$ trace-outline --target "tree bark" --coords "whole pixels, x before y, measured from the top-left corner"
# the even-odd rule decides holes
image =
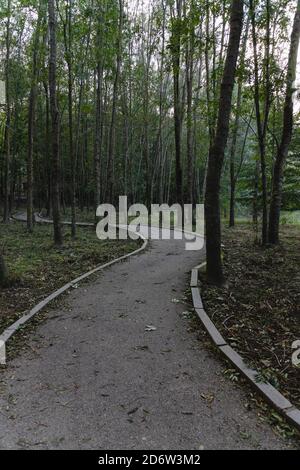
[[[122,41],[123,19],[123,0],[119,0],[119,22],[117,42],[117,48],[116,69],[113,90],[112,110],[110,127],[109,134],[108,157],[108,169],[107,173],[108,187],[108,195],[109,201],[113,203],[114,197],[114,181],[115,139],[115,131],[116,111],[118,94],[119,80],[121,64]]]
[[[263,121],[261,116],[260,97],[258,58],[256,26],[256,18],[253,0],[249,0],[249,10],[251,19],[252,29],[253,57],[254,55],[254,97],[256,113],[258,140],[260,156],[261,179],[262,189],[262,244],[266,246],[268,239],[268,203],[266,165],[266,137],[270,106],[270,68],[269,70],[270,62],[269,52],[270,42],[270,7],[269,0],[266,1],[267,10],[266,33],[266,53],[265,57],[266,69],[266,88],[265,93],[266,95]]]
[[[277,153],[274,165],[273,172],[272,188],[270,208],[269,219],[269,241],[271,244],[275,244],[279,243],[279,231],[280,215],[282,196],[282,189],[284,168],[293,131],[293,95],[295,91],[295,85],[297,61],[300,35],[300,0],[297,0],[297,8],[294,19],[290,46],[286,84],[286,92],[283,119],[283,126],[280,144]]]
[[[50,116],[49,95],[48,82],[43,80],[43,84],[45,96],[45,144],[44,148],[45,152],[45,167],[47,183],[46,207],[46,216],[49,217],[51,216],[52,203],[51,190],[51,167],[49,164],[49,160],[50,138]]]
[[[206,91],[207,113],[207,121],[208,125],[210,142],[210,146],[212,146],[214,139],[215,134],[214,121],[214,115],[213,108],[214,106],[212,102],[211,95],[211,84],[210,61],[210,40],[211,42],[210,33],[210,5],[209,0],[206,0],[205,7],[206,14],[205,27],[205,62],[206,84]]]
[[[241,77],[238,81],[238,86],[236,108],[236,112],[233,130],[232,136],[232,140],[230,154],[230,204],[229,227],[235,227],[235,192],[236,184],[235,163],[236,147],[240,124],[240,117],[242,98],[242,88],[243,82]],[[240,59],[240,63],[242,67],[245,59],[246,48],[248,36],[249,18],[248,17],[245,31]]]
[[[96,104],[95,135],[94,165],[95,192],[95,208],[99,207],[101,196],[101,160],[102,134],[101,130],[102,110],[102,89],[103,71],[102,62],[100,58],[97,64],[96,77]]]
[[[56,57],[57,53],[56,38],[56,18],[54,0],[48,0],[49,41],[50,48],[49,55],[49,91],[50,97],[51,129],[52,168],[52,173],[51,177],[52,181],[52,210],[53,214],[54,242],[56,246],[61,246],[63,242],[61,222],[60,211],[60,166],[59,143],[59,115],[57,103],[56,66]]]
[[[28,144],[27,167],[27,228],[30,233],[32,233],[34,220],[33,203],[33,154],[35,126],[35,115],[37,91],[38,69],[38,54],[39,46],[40,30],[42,11],[41,1],[39,5],[38,17],[35,34],[33,45],[32,72],[31,86],[29,99],[28,122]]]
[[[172,59],[173,77],[174,108],[174,124],[175,146],[176,187],[176,195],[178,203],[182,203],[183,199],[182,182],[181,149],[181,140],[182,118],[182,111],[180,99],[180,63],[181,41],[181,27],[182,5],[182,0],[176,0],[176,17],[171,18],[173,22],[171,40],[170,38]]]
[[[228,46],[220,92],[219,106],[216,133],[209,151],[207,171],[205,199],[205,217],[206,239],[207,277],[209,281],[217,285],[223,285],[224,279],[221,255],[221,234],[220,211],[220,197],[219,199],[221,174],[224,158],[224,153],[228,137],[231,106],[237,60],[239,51],[240,41],[243,24],[243,0],[232,0],[231,9],[229,42]]]
[[[257,159],[255,163],[255,168],[253,182],[253,195],[252,206],[253,210],[252,215],[252,219],[255,230],[257,233],[258,227],[258,199],[259,179],[259,162]]]
[[[4,286],[7,280],[8,275],[7,273],[7,269],[4,257],[2,253],[0,253],[0,286]]]
[[[5,153],[4,176],[4,203],[3,222],[8,224],[10,216],[10,165],[11,153],[10,149],[11,119],[10,88],[10,51],[11,29],[11,2],[12,1],[8,0],[7,9],[6,36],[6,51],[5,68],[6,112],[5,140]]]
[[[193,134],[193,81],[194,69],[193,65],[194,43],[194,28],[191,27],[188,38],[186,48],[186,79],[187,101],[186,132],[187,130],[187,179],[186,177],[187,182],[186,193],[188,203],[192,204],[194,200],[194,157]]]
[[[76,236],[76,162],[74,149],[73,128],[73,71],[72,48],[72,20],[73,0],[69,0],[66,4],[65,9],[66,16],[64,26],[65,57],[68,71],[68,114],[69,136],[69,155],[71,171],[71,235],[74,240]]]
[[[163,188],[164,170],[163,145],[163,125],[164,117],[163,100],[165,91],[164,80],[165,54],[165,40],[166,18],[166,10],[167,6],[163,0],[162,0],[161,5],[163,18],[162,21],[162,42],[160,54],[161,59],[160,62],[160,76],[159,99],[159,123],[157,139],[157,149],[158,171],[158,201],[160,204],[164,202]],[[153,184],[154,174],[152,180],[152,186]]]
[[[102,103],[103,99],[102,95],[103,79],[103,60],[102,56],[103,38],[103,11],[101,7],[101,1],[97,6],[97,18],[96,49],[96,62],[97,60],[95,75],[96,100],[95,113],[94,157],[94,208],[97,209],[101,201],[101,163],[102,141]]]

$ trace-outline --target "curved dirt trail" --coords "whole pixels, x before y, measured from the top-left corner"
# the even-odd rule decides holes
[[[0,376],[0,449],[9,449],[190,449],[287,448],[287,443],[274,435],[270,427],[259,420],[255,411],[247,411],[245,393],[223,377],[221,363],[198,342],[195,332],[189,331],[188,322],[181,315],[186,306],[171,301],[182,297],[192,267],[201,261],[201,253],[184,251],[183,241],[151,241],[151,248],[141,254],[107,269],[87,284],[72,290],[62,307],[49,312],[46,321],[38,327],[24,354],[8,363],[8,367]],[[157,329],[145,331],[150,324]]]

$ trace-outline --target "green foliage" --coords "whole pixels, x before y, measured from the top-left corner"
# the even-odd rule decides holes
[[[208,124],[215,126],[220,85],[226,48],[231,1],[185,0],[179,15],[176,9],[176,2],[168,0],[152,0],[147,11],[137,4],[136,10],[124,2],[120,76],[117,95],[115,135],[115,160],[114,165],[117,194],[127,192],[132,200],[145,200],[147,172],[151,174],[153,200],[176,198],[175,183],[173,102],[174,94],[172,74],[178,65],[182,119],[181,139],[183,179],[187,179],[186,60],[189,52],[193,66],[192,104],[193,154],[195,161],[195,191],[197,200],[201,200],[210,140]],[[94,164],[96,121],[96,68],[99,62],[103,71],[101,89],[102,98],[101,121],[101,196],[106,199],[108,152],[118,42],[119,0],[72,0],[72,41],[71,57],[73,68],[73,125],[76,159],[76,197],[80,207],[93,205],[95,183]],[[12,0],[10,77],[12,148],[11,177],[16,196],[24,193],[24,184],[26,177],[28,102],[32,78],[32,58],[38,24],[39,0]],[[240,113],[240,127],[237,138],[235,165],[239,173],[237,180],[237,202],[245,201],[250,211],[253,194],[254,176],[258,151],[255,118],[253,111],[253,62],[250,32],[246,46],[245,60],[239,62],[236,80],[242,82],[241,110],[236,109],[237,90],[235,88],[232,112],[231,130],[222,182],[222,207],[228,208],[229,156],[235,116]],[[267,174],[270,188],[272,167],[281,130],[289,31],[291,23],[287,0],[274,0],[271,4],[271,55],[270,59],[271,95],[270,122],[267,133]],[[43,7],[38,48],[38,94],[35,120],[34,159],[35,203],[42,206],[46,204],[49,183],[50,159],[49,135],[47,138],[46,91],[48,80],[47,5],[42,2]],[[64,35],[67,2],[57,2],[57,78],[60,133],[63,202],[68,206],[71,196],[71,167],[68,142],[68,81]],[[297,148],[295,143],[285,173],[283,207],[287,209],[299,208]],[[257,9],[256,22],[261,80],[260,97],[262,110],[267,91],[263,85],[266,68],[265,47],[266,11],[264,0],[255,1]],[[0,119],[0,165],[3,173],[5,116],[2,111]],[[5,31],[6,23],[6,2],[1,1],[0,27]],[[0,78],[4,79],[5,53],[1,56]],[[146,140],[148,144],[149,159],[148,166],[143,155]],[[5,35],[1,35],[0,43],[5,52]],[[209,70],[206,78],[205,52],[207,56]],[[205,34],[207,19],[209,35]],[[246,131],[250,119],[250,129]]]

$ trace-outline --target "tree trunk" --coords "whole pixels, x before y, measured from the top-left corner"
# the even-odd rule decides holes
[[[260,161],[256,160],[255,165],[255,169],[253,181],[253,197],[252,206],[253,208],[252,219],[255,230],[257,233],[258,225],[258,201],[259,171],[259,162]]]
[[[3,222],[8,224],[10,216],[10,153],[11,115],[10,92],[10,58],[11,22],[11,2],[12,1],[8,0],[7,9],[6,36],[6,48],[5,71],[6,101],[6,116],[5,139],[5,153],[4,176],[4,203]]]
[[[64,24],[64,32],[65,54],[68,72],[68,113],[69,135],[69,155],[71,171],[71,235],[74,240],[76,236],[76,164],[74,148],[73,129],[73,71],[72,48],[72,14],[73,0],[69,0],[66,5],[65,9],[66,15],[66,20]]]
[[[186,194],[188,203],[192,204],[194,200],[194,157],[193,134],[193,111],[192,107],[193,95],[193,79],[194,69],[193,65],[194,43],[194,29],[192,28],[189,35],[186,48],[186,78],[187,100],[187,115],[186,119],[187,143],[187,183]]]
[[[44,80],[43,84],[45,95],[45,108],[46,106],[45,113],[45,147],[44,145],[45,153],[45,166],[47,183],[46,216],[49,217],[51,216],[52,201],[51,192],[51,168],[49,164],[49,159],[50,137],[50,119],[49,100],[49,96],[48,83]]]
[[[95,135],[94,165],[95,191],[95,209],[99,206],[101,197],[101,148],[102,134],[101,130],[102,110],[102,87],[103,73],[102,62],[99,60],[97,64],[96,77],[96,104]]]
[[[229,227],[234,227],[235,223],[235,162],[236,146],[239,128],[240,112],[242,91],[242,87],[241,82],[239,82],[238,89],[237,102],[236,109],[236,113],[233,131],[231,147],[230,154],[230,208]]]
[[[103,45],[103,11],[100,4],[98,4],[97,25],[96,41],[97,45],[97,49],[96,54],[97,62],[95,74],[96,102],[95,113],[94,158],[94,205],[96,210],[101,201],[101,162],[102,140],[102,107],[103,67],[102,49]]]
[[[258,58],[256,27],[256,20],[255,9],[253,4],[253,0],[249,0],[249,10],[251,19],[252,29],[253,57],[254,55],[254,92],[255,96],[254,97],[256,113],[258,140],[260,156],[261,177],[262,191],[262,244],[266,246],[268,239],[268,218],[267,195],[266,155],[266,138],[267,128],[270,106],[270,59],[269,55],[270,39],[270,9],[269,0],[267,0],[266,7],[267,5],[266,38],[266,52],[265,56],[266,70],[266,88],[265,92],[266,96],[264,115],[263,121],[261,116],[260,101],[260,89],[259,85],[260,81],[259,77]]]
[[[149,209],[152,201],[152,193],[151,189],[152,183],[153,167],[152,163],[150,159],[149,136],[149,76],[152,53],[152,49],[153,49],[151,41],[152,39],[152,27],[153,19],[152,15],[149,16],[147,27],[147,33],[146,44],[143,48],[145,49],[145,54],[143,50],[144,79],[143,104],[143,156],[145,164],[146,172],[145,178],[146,180],[146,205]]]
[[[180,63],[181,41],[181,20],[182,0],[176,0],[176,17],[173,17],[172,35],[170,40],[172,57],[173,79],[174,105],[174,123],[175,145],[176,191],[177,203],[183,203],[182,182],[181,152],[181,139],[182,117],[182,112],[180,98]]]
[[[236,147],[240,124],[240,117],[242,98],[242,87],[243,83],[242,78],[239,78],[238,83],[237,99],[236,108],[236,112],[233,130],[231,147],[230,154],[230,206],[229,227],[235,227],[235,190],[236,186],[235,163]],[[243,66],[245,58],[246,49],[248,34],[249,20],[248,16],[247,23],[245,33],[243,38],[243,42],[241,54],[240,59],[240,64]]]
[[[122,41],[123,19],[123,0],[119,0],[119,22],[117,44],[117,49],[116,70],[114,83],[113,88],[113,93],[112,110],[110,127],[109,134],[108,157],[108,173],[107,177],[108,183],[108,195],[109,201],[113,203],[114,197],[114,170],[115,148],[115,131],[116,111],[118,95],[119,80],[121,63]]]
[[[0,253],[0,286],[4,286],[7,280],[7,270],[5,261],[4,257],[2,253]]]
[[[209,55],[210,51],[210,40],[211,42],[210,33],[210,5],[209,0],[206,0],[205,8],[206,12],[205,29],[206,29],[205,34],[205,62],[206,84],[206,91],[207,113],[207,121],[208,125],[210,142],[210,146],[212,146],[214,139],[215,132],[213,118],[213,112],[211,96],[211,88],[210,59]]]
[[[38,54],[40,33],[40,29],[42,10],[42,6],[40,2],[39,6],[38,17],[33,45],[32,70],[32,79],[29,99],[28,122],[28,144],[27,167],[27,228],[30,233],[32,233],[34,220],[33,203],[33,157],[34,135],[35,115],[37,91],[38,69]]]
[[[294,19],[288,62],[286,92],[283,119],[283,126],[280,145],[279,146],[273,170],[272,190],[269,219],[269,242],[273,244],[279,243],[279,231],[280,215],[282,196],[282,188],[284,167],[288,153],[288,149],[291,141],[293,129],[293,95],[295,91],[295,85],[297,61],[300,33],[300,0],[297,3],[297,8]]]
[[[224,158],[224,154],[228,136],[232,96],[241,35],[243,24],[243,0],[232,0],[231,9],[229,41],[220,92],[219,106],[216,133],[209,151],[206,183],[205,202],[206,249],[207,265],[207,277],[209,281],[217,285],[223,285],[224,279],[221,256],[221,234],[220,211],[220,202],[219,198],[221,174]]]
[[[52,173],[51,177],[52,181],[52,207],[53,214],[54,242],[56,246],[61,246],[63,241],[60,212],[60,167],[59,144],[59,114],[57,104],[56,75],[56,18],[54,0],[48,0],[49,37],[49,43],[50,47],[49,56],[49,84],[50,102],[51,124],[52,130],[51,134],[52,162]]]
[[[35,111],[36,91],[36,86],[33,84],[30,91],[29,102],[28,125],[28,145],[27,168],[27,229],[31,234],[33,230],[33,220],[34,216],[33,211],[33,148],[34,126],[34,115]]]
[[[161,5],[163,17],[162,22],[162,44],[160,54],[161,59],[160,64],[160,78],[159,101],[159,125],[157,141],[158,161],[158,201],[160,204],[164,202],[163,189],[164,168],[163,149],[163,121],[164,117],[163,112],[164,85],[164,78],[165,56],[165,39],[166,17],[166,6],[163,0],[162,0]]]

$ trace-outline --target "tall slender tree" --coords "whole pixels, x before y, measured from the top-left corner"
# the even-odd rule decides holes
[[[232,0],[231,6],[230,27],[229,41],[228,46],[220,92],[218,115],[216,131],[209,153],[206,182],[205,203],[206,252],[207,264],[207,276],[209,281],[219,285],[223,284],[224,279],[221,255],[221,234],[220,211],[220,182],[221,174],[224,158],[224,154],[228,136],[232,96],[234,84],[236,67],[239,51],[240,41],[243,25],[243,0]]]
[[[116,144],[115,140],[116,138],[115,134],[116,112],[118,96],[119,85],[121,64],[122,56],[122,41],[123,25],[124,15],[123,0],[119,0],[119,14],[118,29],[116,45],[116,60],[115,75],[113,87],[113,94],[112,107],[110,127],[109,133],[108,154],[108,170],[107,174],[108,186],[108,195],[109,201],[113,202],[114,198],[115,190],[115,171],[115,148]]]
[[[56,246],[61,246],[63,242],[60,211],[60,165],[59,142],[59,114],[57,102],[57,63],[56,24],[56,16],[54,0],[48,0],[48,11],[49,33],[49,88],[50,102],[51,124],[52,173],[51,175],[53,224],[54,230],[54,242]]]
[[[258,142],[260,157],[261,180],[262,192],[262,244],[265,245],[268,240],[268,195],[267,180],[266,157],[266,141],[271,101],[270,76],[270,1],[266,0],[266,22],[265,49],[264,94],[264,109],[262,114],[261,107],[261,97],[258,55],[257,33],[256,20],[256,10],[254,0],[249,0],[249,11],[251,19],[252,31],[252,39],[254,63],[254,98],[256,114]]]
[[[73,29],[72,25],[73,13],[73,0],[68,0],[65,5],[65,18],[63,21],[64,36],[65,56],[68,72],[68,116],[69,138],[69,155],[71,171],[71,235],[73,239],[76,237],[76,164],[74,148],[73,115],[73,83],[74,79],[73,74],[73,52],[72,48],[73,44]]]
[[[95,115],[95,129],[94,152],[94,174],[95,196],[94,204],[96,209],[100,203],[101,195],[101,172],[102,128],[103,116],[102,118],[103,104],[102,90],[103,86],[103,55],[102,51],[103,43],[103,14],[104,14],[102,2],[97,3],[97,12],[96,19],[97,23],[96,44],[96,63],[95,80],[96,92]]]
[[[235,168],[235,164],[236,150],[239,131],[240,125],[240,117],[242,101],[243,79],[242,72],[238,80],[238,84],[236,104],[236,109],[234,122],[232,135],[232,139],[230,153],[230,199],[229,222],[229,227],[234,227],[235,223],[235,197],[237,177]],[[248,16],[246,24],[245,32],[241,49],[240,60],[240,68],[242,69],[244,65],[247,43],[248,36],[249,22],[249,16]]]
[[[272,189],[269,218],[269,242],[276,245],[279,241],[279,231],[280,213],[282,197],[282,189],[284,168],[288,153],[289,146],[292,138],[293,126],[293,96],[296,90],[295,86],[297,62],[300,34],[300,0],[297,0],[297,6],[294,18],[288,62],[286,82],[286,90],[283,117],[283,125],[281,138],[274,164],[273,172]]]
[[[4,201],[3,222],[8,224],[10,217],[10,171],[11,149],[11,108],[10,75],[10,62],[11,40],[11,0],[7,0],[7,5],[6,35],[5,40],[6,48],[5,71],[5,79],[6,101],[6,114],[5,137],[5,156],[4,179]]]
[[[38,8],[38,17],[34,37],[32,52],[31,88],[30,89],[28,116],[28,144],[27,167],[27,227],[29,232],[33,231],[34,214],[33,209],[33,152],[34,146],[35,124],[35,117],[37,93],[38,79],[39,67],[38,61],[39,57],[40,38],[42,18],[43,14],[42,1],[40,1]]]
[[[190,204],[194,202],[194,166],[195,162],[194,156],[193,133],[193,88],[194,66],[194,48],[195,38],[194,15],[195,6],[193,2],[191,4],[188,21],[189,21],[186,42],[185,56],[186,80],[187,110],[186,109],[187,149],[187,154],[186,163],[187,167],[186,188],[186,194],[187,200]]]
[[[172,18],[171,19],[172,25],[171,30],[170,47],[172,60],[173,78],[174,109],[174,124],[175,146],[175,156],[176,178],[176,197],[179,203],[182,203],[183,199],[182,176],[181,147],[182,121],[182,106],[180,94],[180,79],[181,47],[182,25],[182,0],[176,0],[176,5],[175,12],[171,11]]]

